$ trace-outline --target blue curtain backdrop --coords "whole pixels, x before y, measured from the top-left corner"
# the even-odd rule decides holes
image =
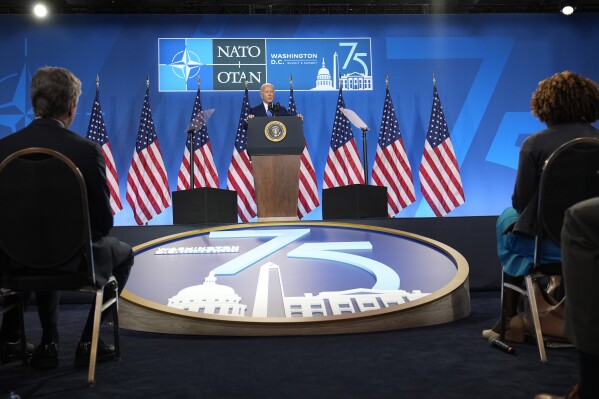
[[[519,147],[524,137],[544,127],[529,112],[530,98],[539,81],[558,71],[571,70],[599,81],[599,16],[590,14],[565,17],[556,13],[539,15],[330,15],[316,16],[184,15],[54,16],[42,23],[24,15],[0,15],[0,138],[27,125],[33,117],[29,97],[29,82],[36,69],[43,66],[63,66],[73,71],[83,82],[83,90],[73,130],[85,136],[95,92],[96,75],[100,76],[101,102],[119,176],[124,209],[115,216],[115,225],[135,225],[131,209],[125,200],[126,178],[133,154],[147,77],[150,81],[150,102],[171,188],[175,189],[196,89],[185,92],[159,91],[159,38],[208,39],[306,39],[306,47],[314,39],[369,38],[371,46],[366,57],[373,81],[373,90],[344,92],[345,105],[358,113],[371,130],[367,133],[369,170],[374,160],[385,95],[385,75],[389,74],[389,86],[416,183],[417,201],[400,213],[397,217],[431,217],[432,212],[420,194],[418,173],[432,102],[433,72],[436,76],[437,85],[461,171],[466,201],[448,216],[498,215],[510,202]],[[225,186],[244,91],[205,90],[201,84],[203,109],[216,108],[208,126],[221,188]],[[294,85],[297,110],[305,116],[305,132],[320,189],[329,146],[338,91],[301,91]],[[288,82],[277,84],[277,101],[286,107],[289,95]],[[169,208],[148,224],[172,224],[172,212]],[[258,90],[251,90],[249,98],[253,106],[260,101]],[[319,208],[307,216],[306,220],[321,219]],[[355,128],[354,133],[361,154],[361,131]],[[332,69],[332,61],[329,57],[327,67]],[[299,82],[306,77],[294,76]]]

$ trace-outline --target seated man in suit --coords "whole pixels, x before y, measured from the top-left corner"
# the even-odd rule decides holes
[[[59,152],[71,159],[81,172],[86,182],[96,278],[99,283],[105,283],[112,274],[118,282],[119,293],[124,287],[134,260],[131,246],[107,235],[113,225],[113,217],[110,205],[110,196],[107,182],[105,161],[102,149],[98,144],[79,135],[68,129],[75,117],[79,97],[81,93],[81,81],[67,69],[55,67],[43,67],[34,74],[31,84],[31,98],[36,119],[23,129],[0,140],[0,162],[16,151],[30,147],[48,148]],[[58,366],[58,348],[59,336],[58,331],[59,291],[36,292],[39,318],[42,326],[42,343],[33,351],[32,364],[37,367],[54,368]],[[19,325],[17,311],[12,311],[4,315],[0,332],[0,357],[3,362],[15,359],[19,354]],[[94,307],[92,306],[78,346],[75,355],[75,365],[85,366],[90,360]],[[108,360],[114,358],[115,348],[100,341],[98,345],[98,361]],[[0,263],[4,255],[0,253]]]
[[[282,106],[278,103],[274,103],[275,91],[274,85],[270,83],[264,83],[261,87],[260,91],[260,95],[262,99],[262,103],[252,108],[248,117],[249,120],[255,117],[290,116],[286,108]],[[303,120],[303,116],[301,114],[297,114],[298,117]]]

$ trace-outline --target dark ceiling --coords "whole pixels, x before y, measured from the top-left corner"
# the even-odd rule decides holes
[[[44,0],[54,13],[71,14],[438,14],[501,13],[557,13],[562,0],[531,1],[525,0],[461,0],[378,0],[346,1],[308,0],[304,1],[282,0],[258,1],[251,2],[182,0],[178,1],[158,0]],[[22,14],[31,12],[33,0],[0,0],[0,14]],[[577,13],[599,13],[599,1],[577,0]]]

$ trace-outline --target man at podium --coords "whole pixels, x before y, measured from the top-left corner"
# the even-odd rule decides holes
[[[252,108],[248,117],[249,120],[255,117],[287,116],[290,116],[286,108],[277,103],[274,102],[275,92],[274,84],[269,83],[264,83],[261,87],[260,91],[260,95],[262,99],[262,103]],[[303,116],[301,114],[297,114],[298,117],[303,120]]]
[[[258,222],[287,221],[298,221],[298,201],[300,157],[305,146],[305,142],[303,130],[303,119],[301,115],[294,116],[278,104],[273,104],[274,98],[274,86],[268,82],[261,86],[260,92],[263,102],[252,109],[247,121],[247,151],[251,158],[258,217]]]

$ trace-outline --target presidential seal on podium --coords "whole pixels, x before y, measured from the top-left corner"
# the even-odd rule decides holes
[[[286,127],[281,121],[275,120],[266,124],[264,131],[266,137],[269,141],[274,142],[280,142],[286,137],[287,131]]]

